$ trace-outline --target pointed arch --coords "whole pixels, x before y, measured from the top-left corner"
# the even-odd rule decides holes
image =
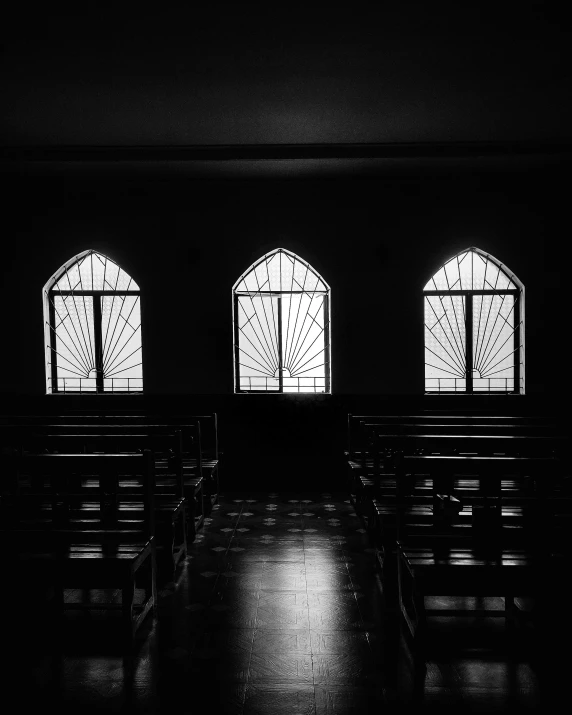
[[[424,286],[425,392],[511,393],[524,394],[524,286],[514,273],[493,256],[474,246],[461,251],[443,264]]]
[[[282,248],[278,248],[266,254],[247,269],[232,287],[234,338],[234,370],[235,392],[299,393],[308,392],[331,393],[331,372],[330,349],[331,332],[330,311],[330,288],[323,278],[304,260],[292,252]]]
[[[141,324],[141,299],[139,286],[118,264],[108,257],[91,248],[71,258],[54,273],[43,288],[46,378],[46,393],[84,393],[141,392],[143,388]]]

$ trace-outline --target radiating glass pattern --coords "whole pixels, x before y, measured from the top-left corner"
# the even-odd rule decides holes
[[[505,293],[505,295],[473,295],[473,385],[475,391],[487,391],[489,383],[492,390],[510,391],[514,390],[515,360],[515,318],[516,296]]]
[[[241,392],[331,392],[330,379],[329,338],[330,334],[329,303],[330,289],[319,275],[305,262],[294,254],[284,249],[277,249],[262,258],[242,275],[233,289],[233,299],[235,338],[235,390]]]
[[[518,279],[493,257],[475,248],[470,248],[453,257],[438,270],[425,287],[424,305],[425,343],[425,388],[427,392],[524,392],[524,331],[523,318],[524,288]]]
[[[445,263],[435,274],[425,286],[424,291],[477,290],[518,290],[513,280],[514,276],[508,274],[506,267],[492,257],[479,251],[475,248],[470,248],[458,254]]]
[[[47,392],[141,392],[143,387],[142,376],[141,310],[139,287],[128,274],[109,258],[92,250],[88,250],[71,259],[55,273],[44,288],[44,305],[46,345]]]
[[[126,388],[131,380],[135,385],[137,379],[141,380],[142,376],[141,349],[141,323],[140,296],[103,295],[101,299],[102,305],[102,344],[104,380],[106,391],[110,389]]]
[[[139,287],[127,273],[108,257],[90,250],[77,256],[61,268],[51,280],[56,280],[50,288],[54,291],[103,291],[108,292],[139,291]]]
[[[442,389],[465,391],[465,355],[466,345],[465,322],[465,298],[461,296],[448,296],[425,296],[425,348],[426,384],[431,387],[439,385]]]
[[[55,347],[58,375],[58,385],[60,389],[64,388],[67,381],[68,390],[74,389],[88,391],[96,391],[93,300],[93,296],[66,296],[54,295],[52,299],[55,307]]]

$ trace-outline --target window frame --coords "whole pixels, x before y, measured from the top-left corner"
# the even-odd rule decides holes
[[[428,378],[424,374],[424,394],[432,395],[455,394],[482,394],[486,395],[519,394],[525,394],[524,369],[524,286],[520,280],[492,255],[476,247],[471,247],[464,249],[445,261],[431,276],[425,286],[451,261],[463,254],[470,252],[477,253],[493,263],[505,277],[518,287],[511,289],[455,289],[429,290],[423,289],[423,327],[424,369],[427,364],[425,360],[426,341],[425,300],[427,296],[463,296],[465,300],[465,377],[455,379],[465,379],[465,388],[433,389],[427,389],[427,380],[440,378]],[[514,299],[515,324],[513,338],[513,389],[491,389],[485,390],[481,389],[475,390],[473,384],[473,299],[474,295],[512,295]]]
[[[331,394],[331,309],[330,305],[331,293],[331,288],[317,271],[306,261],[293,252],[283,248],[278,248],[267,253],[257,260],[245,271],[241,275],[232,287],[233,352],[233,372],[234,394],[289,394],[293,395],[308,394],[322,395]],[[324,344],[324,387],[323,391],[310,390],[284,391],[283,356],[282,298],[284,295],[307,294],[317,293],[323,296]],[[246,295],[274,298],[278,300],[277,341],[280,346],[278,353],[278,389],[245,389],[240,387],[240,335],[240,329],[237,317],[239,308],[239,298]],[[283,253],[307,267],[325,286],[325,291],[292,290],[246,291],[239,291],[237,288],[246,277],[262,263],[266,262],[278,253]]]
[[[141,333],[141,378],[118,378],[128,380],[135,379],[141,381],[141,388],[114,389],[113,384],[111,389],[105,389],[104,380],[113,378],[106,378],[103,371],[103,316],[101,308],[102,298],[106,296],[120,297],[135,296],[139,298],[141,320],[142,322],[142,306],[141,289],[133,290],[118,289],[114,290],[54,290],[54,286],[73,265],[79,263],[89,255],[96,254],[113,263],[133,280],[129,274],[117,263],[107,256],[93,249],[87,249],[68,260],[54,273],[43,288],[45,339],[46,394],[91,395],[143,394],[143,352],[142,323],[139,329]],[[63,298],[70,297],[93,297],[93,342],[96,377],[96,389],[82,389],[80,380],[93,378],[77,378],[80,383],[79,388],[59,389],[58,380],[63,378],[58,376],[58,354],[56,348],[56,328],[55,299],[58,295]]]

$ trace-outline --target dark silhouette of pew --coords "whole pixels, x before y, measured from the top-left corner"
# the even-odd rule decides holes
[[[4,456],[5,477],[0,505],[2,512],[1,526],[2,560],[5,572],[13,579],[20,568],[33,569],[42,562],[51,576],[54,593],[53,602],[57,616],[61,616],[66,609],[101,609],[121,612],[123,640],[126,653],[130,653],[136,631],[149,613],[156,614],[156,560],[153,456],[148,449],[140,454],[19,454],[15,452]],[[128,519],[119,507],[121,478],[127,474],[141,486],[136,498],[143,496],[143,507],[134,519]],[[68,589],[80,589],[84,595],[95,589],[120,589],[121,603],[84,600],[77,602],[66,601],[65,594]],[[92,495],[98,511],[97,518],[77,506],[85,497],[78,485],[82,477],[96,478],[100,484],[97,496]]]

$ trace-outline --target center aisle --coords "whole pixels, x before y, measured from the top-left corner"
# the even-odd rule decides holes
[[[186,696],[189,704],[202,696],[213,712],[275,715],[383,712],[385,699],[381,659],[374,614],[380,612],[379,593],[375,583],[375,555],[353,506],[340,495],[328,494],[270,493],[222,497],[189,552],[188,563],[178,582],[160,592],[159,654],[171,664],[171,668],[160,667],[157,694],[162,707],[171,704],[185,707],[180,698]]]

